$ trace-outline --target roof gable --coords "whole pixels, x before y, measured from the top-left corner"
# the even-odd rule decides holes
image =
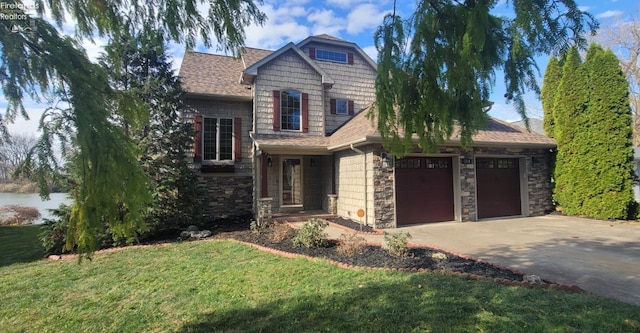
[[[241,81],[246,84],[251,84],[258,74],[258,69],[262,66],[270,62],[291,50],[303,59],[303,61],[316,71],[321,76],[323,85],[328,86],[332,86],[335,82],[326,72],[311,59],[298,47],[291,42],[278,50],[263,58],[247,68],[243,71]]]
[[[321,35],[311,36],[298,43],[297,46],[301,49],[306,45],[313,42],[321,44],[324,44],[352,49],[366,61],[373,69],[377,71],[377,64],[373,61],[369,55],[364,52],[357,44],[347,41],[338,38],[330,35],[323,34]]]

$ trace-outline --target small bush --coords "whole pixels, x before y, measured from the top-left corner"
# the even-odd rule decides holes
[[[44,248],[46,253],[55,254],[61,254],[69,251],[64,251],[64,246],[66,241],[66,237],[68,229],[69,218],[71,210],[71,206],[62,204],[56,209],[51,209],[50,212],[54,219],[45,218],[42,226],[42,230],[39,236],[41,242]]]
[[[20,225],[33,223],[35,221],[40,217],[40,213],[38,209],[34,207],[30,207],[17,205],[9,205],[0,207],[0,225]]]
[[[293,245],[297,247],[304,246],[308,248],[315,247],[326,247],[328,244],[328,239],[327,241],[328,234],[323,231],[328,225],[328,222],[317,218],[313,218],[304,224],[302,228],[298,229],[294,238],[293,239]]]
[[[349,234],[342,234],[339,239],[339,244],[336,250],[339,254],[349,257],[362,253],[362,251],[365,245],[365,238],[361,237],[354,233]]]
[[[294,233],[293,229],[287,225],[282,223],[277,223],[272,225],[271,224],[269,238],[270,241],[275,243],[279,243],[288,238]]]
[[[382,248],[386,250],[391,254],[403,257],[409,255],[408,240],[412,238],[408,232],[404,233],[392,234],[385,232],[384,235],[384,240],[382,246]]]
[[[267,227],[267,223],[259,223],[258,221],[254,220],[253,219],[250,223],[250,230],[255,234],[260,234],[265,231]]]

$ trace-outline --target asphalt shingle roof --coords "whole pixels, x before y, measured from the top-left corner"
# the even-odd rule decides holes
[[[268,55],[272,53],[272,51],[250,48],[246,47],[241,60],[230,56],[210,54],[188,51],[185,53],[179,73],[183,86],[188,93],[196,94],[251,98],[251,92],[247,86],[239,83],[240,73],[247,67]]]

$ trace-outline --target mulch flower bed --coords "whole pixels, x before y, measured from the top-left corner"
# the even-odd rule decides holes
[[[249,230],[231,231],[222,232],[217,235],[218,238],[228,238],[280,251],[312,257],[318,257],[327,259],[331,261],[357,267],[374,268],[381,268],[410,271],[425,270],[450,272],[456,274],[465,274],[497,281],[523,281],[524,274],[487,263],[455,255],[441,250],[425,247],[411,247],[407,256],[401,257],[391,254],[380,246],[366,245],[362,247],[360,252],[352,256],[341,255],[337,250],[339,243],[331,239],[326,247],[297,247],[293,245],[293,238],[295,234],[292,229],[285,237],[278,241],[274,241],[272,235],[276,228],[270,227],[262,229],[258,232]]]

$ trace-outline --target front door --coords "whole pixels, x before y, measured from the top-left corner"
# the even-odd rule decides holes
[[[281,190],[282,206],[300,206],[303,204],[302,200],[303,196],[302,187],[302,164],[300,158],[283,158],[281,165],[281,183],[282,185]]]

